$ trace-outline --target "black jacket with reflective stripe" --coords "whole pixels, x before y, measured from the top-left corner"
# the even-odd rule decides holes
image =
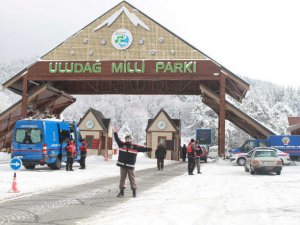
[[[144,152],[151,151],[151,148],[149,148],[135,144],[129,143],[131,144],[126,144],[126,143],[121,141],[119,138],[117,133],[114,133],[114,137],[119,147],[119,154],[118,159],[117,166],[129,168],[134,169],[136,161],[136,157],[138,152]]]

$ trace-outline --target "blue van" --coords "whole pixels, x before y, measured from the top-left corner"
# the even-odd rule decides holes
[[[21,159],[24,167],[27,169],[34,169],[36,165],[47,165],[52,169],[61,169],[61,163],[67,161],[65,146],[67,145],[68,139],[73,139],[76,145],[77,156],[73,161],[79,161],[80,157],[80,148],[82,139],[79,130],[76,124],[55,119],[25,119],[23,120],[18,120],[15,125],[12,138],[12,149],[11,157],[17,157]]]

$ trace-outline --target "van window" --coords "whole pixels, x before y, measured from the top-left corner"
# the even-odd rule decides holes
[[[246,141],[242,147],[241,148],[241,152],[247,153],[248,152],[256,147],[255,144],[255,142],[251,141]]]
[[[259,142],[258,145],[258,147],[267,147],[267,143],[265,142]]]
[[[78,132],[78,139],[81,143],[83,139],[80,132]]]
[[[23,128],[21,129],[17,129],[16,132],[15,136],[15,140],[17,143],[28,144],[33,144],[40,143],[42,140],[42,132],[40,129],[32,128]]]
[[[60,133],[60,142],[62,143],[66,140],[70,138],[70,134],[68,130],[61,130]]]
[[[70,133],[71,139],[72,140],[76,141],[75,140],[75,135],[73,131]]]

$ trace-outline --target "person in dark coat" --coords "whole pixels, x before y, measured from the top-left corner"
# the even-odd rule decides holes
[[[200,158],[202,154],[203,153],[202,148],[196,140],[195,155],[195,163],[197,167],[197,173],[200,174],[201,174],[201,170],[200,172],[201,167],[200,162]]]
[[[157,166],[158,170],[163,170],[164,164],[164,160],[166,156],[166,148],[164,144],[162,143],[160,143],[157,147],[156,151],[155,152],[155,156],[157,159]]]
[[[85,162],[87,154],[87,150],[88,144],[86,140],[87,139],[83,139],[81,142],[82,145],[81,145],[79,149],[80,149],[80,168],[78,169],[84,169],[86,168],[86,164]]]
[[[192,138],[187,147],[188,161],[188,174],[190,175],[194,175],[193,172],[195,168],[195,140],[193,139]]]
[[[181,150],[181,155],[183,156],[181,156],[183,161],[185,162],[186,160],[187,148],[185,144],[184,144]]]
[[[121,141],[119,138],[117,132],[119,131],[115,128],[113,128],[114,136],[115,140],[117,143],[119,147],[119,152],[117,164],[120,168],[120,178],[119,187],[120,191],[117,197],[122,197],[124,196],[125,184],[125,180],[128,173],[128,175],[131,187],[133,197],[136,197],[136,193],[137,187],[135,180],[135,167],[136,159],[138,152],[148,152],[152,150],[153,149],[143,146],[138,145],[132,143],[132,139],[130,135],[125,136],[125,142]]]

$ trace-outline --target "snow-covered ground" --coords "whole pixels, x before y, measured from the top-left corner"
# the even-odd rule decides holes
[[[62,170],[52,170],[45,166],[38,166],[33,170],[26,170],[23,166],[17,173],[17,186],[21,193],[10,193],[7,191],[11,190],[14,172],[10,167],[8,163],[2,163],[5,162],[10,161],[10,155],[6,153],[0,153],[0,201],[26,195],[36,194],[54,189],[81,184],[103,178],[114,176],[119,176],[120,171],[116,164],[116,156],[114,156],[112,160],[105,161],[102,156],[88,156],[86,162],[87,170],[79,170],[79,163],[74,163],[73,167],[75,171],[65,171],[64,162]],[[144,153],[139,153],[136,164],[136,170],[140,170],[149,168],[156,167],[156,160],[152,160],[144,156]],[[166,160],[166,165],[174,162]]]
[[[118,205],[107,212],[77,223],[83,225],[102,224],[121,225],[125,224],[136,225],[180,225],[178,224],[201,225],[280,225],[284,224],[293,225],[300,224],[300,164],[298,163],[284,167],[281,175],[251,175],[245,172],[243,167],[235,166],[227,161],[220,160],[201,165],[203,174],[192,176],[186,174],[177,177],[161,185],[140,194],[137,199],[131,199]]]
[[[96,224],[122,225],[126,224],[135,225],[180,225],[184,224],[207,225],[278,225],[286,224],[293,225],[300,224],[300,162],[284,167],[281,175],[254,175],[244,172],[243,168],[222,160],[201,163],[203,174],[190,176],[185,173],[147,191],[139,190],[137,198],[127,198],[118,205],[90,218],[77,222],[81,225]],[[87,170],[79,170],[76,164],[74,173],[63,170],[53,171],[44,166],[32,171],[23,169],[17,173],[18,186],[22,193],[7,193],[11,186],[13,173],[7,164],[0,164],[0,199],[4,200],[24,194],[28,195],[66,186],[83,183],[106,177],[119,175],[119,168],[115,166],[115,160],[104,161],[102,157],[91,156],[87,157]],[[141,153],[137,160],[136,170],[156,167],[156,161],[147,158]],[[157,172],[158,176],[169,171]],[[168,165],[174,162],[166,161]]]

